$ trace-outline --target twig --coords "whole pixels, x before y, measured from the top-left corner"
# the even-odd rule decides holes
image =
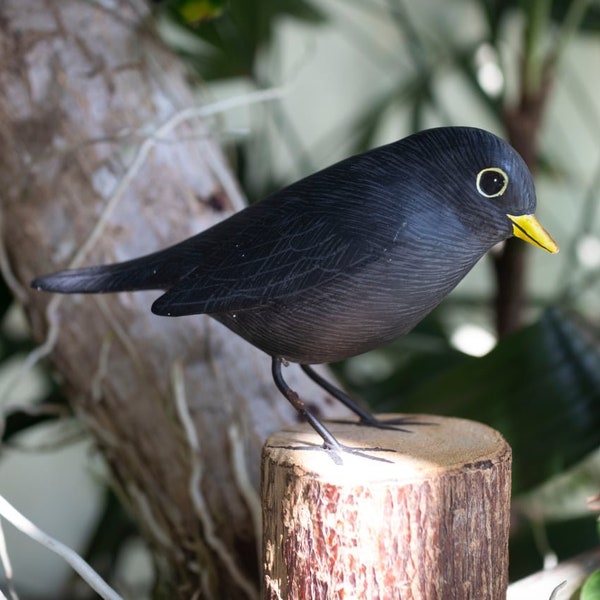
[[[196,512],[202,524],[205,538],[207,543],[218,556],[231,576],[245,593],[247,597],[253,599],[258,598],[259,594],[250,580],[242,573],[228,550],[216,533],[214,524],[210,516],[210,510],[201,491],[201,484],[203,476],[203,468],[200,458],[200,443],[192,417],[189,411],[184,384],[184,377],[181,363],[174,362],[172,368],[172,385],[177,412],[184,429],[191,453],[192,471],[190,479],[190,491]]]
[[[3,567],[11,600],[19,600],[16,592],[14,588],[13,573],[12,567],[5,540],[4,531],[1,520],[0,521],[0,561]],[[2,599],[6,598],[3,594]]]
[[[233,108],[280,98],[285,94],[282,88],[261,90],[233,97],[207,105],[198,107],[189,107],[178,112],[173,115],[140,145],[135,157],[117,186],[88,238],[78,251],[70,264],[70,269],[78,266],[100,237],[110,217],[133,179],[138,173],[152,149],[158,142],[185,121],[201,118],[206,118],[229,110]]]
[[[35,541],[63,558],[90,586],[93,590],[106,600],[122,600],[121,596],[115,591],[94,571],[90,565],[73,550],[61,542],[45,533],[25,517],[2,496],[0,496],[0,515],[8,521],[15,527]]]
[[[46,454],[50,452],[55,452],[67,447],[70,447],[80,442],[88,440],[88,434],[79,428],[74,431],[65,433],[60,437],[30,446],[22,443],[14,442],[5,442],[4,446],[14,452],[26,455],[37,454]]]
[[[18,412],[34,417],[45,416],[54,416],[58,418],[62,418],[72,416],[71,412],[65,405],[57,403],[47,403],[36,405],[15,403],[5,407],[3,412],[5,417]]]
[[[550,596],[549,600],[556,600],[558,597],[559,592],[566,586],[567,582],[566,580],[565,580],[555,587]]]
[[[204,157],[217,180],[236,211],[242,210],[246,204],[245,200],[239,188],[237,183],[230,170],[224,166],[220,156],[217,156],[214,148],[210,144],[204,155]]]
[[[49,355],[55,344],[58,337],[59,329],[59,323],[57,315],[57,310],[61,302],[63,297],[59,296],[55,296],[49,302],[46,309],[46,319],[49,326],[44,342],[28,354],[13,375],[6,378],[5,383],[0,392],[0,405],[6,396],[7,391],[13,389],[23,376],[35,366],[40,360]]]
[[[561,58],[566,48],[577,31],[581,23],[590,4],[590,0],[575,0],[570,3],[566,14],[564,18],[557,38],[549,55],[548,61],[549,67],[554,68]]]
[[[23,303],[26,303],[27,295],[25,290],[14,274],[9,261],[3,238],[0,241],[0,271],[7,285],[17,299]],[[4,231],[3,215],[3,211],[0,210],[0,231]]]
[[[243,441],[240,429],[237,423],[232,423],[227,430],[231,453],[233,471],[238,488],[242,496],[245,500],[252,519],[253,526],[257,541],[258,556],[261,556],[262,532],[262,508],[260,497],[252,483],[249,476],[246,460],[247,453],[244,447]]]
[[[525,66],[522,78],[523,90],[526,96],[533,96],[537,95],[542,87],[545,73],[546,61],[546,56],[543,48],[545,33],[549,30],[550,16],[550,3],[545,0],[536,0],[527,6],[524,56]]]

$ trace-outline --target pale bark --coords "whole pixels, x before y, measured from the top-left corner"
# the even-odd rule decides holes
[[[537,572],[509,585],[507,593],[506,600],[529,600],[533,598],[547,598],[551,600],[557,600],[573,598],[577,598],[581,588],[587,577],[600,567],[600,548],[595,548],[573,558],[564,561],[553,567]],[[553,591],[556,595],[552,596]]]
[[[32,277],[78,262],[84,264],[122,260],[158,249],[195,233],[233,212],[239,193],[205,121],[188,119],[167,134],[159,128],[194,102],[187,74],[176,57],[164,48],[147,25],[148,16],[143,4],[70,0],[4,0],[0,5],[0,191],[5,274],[28,312],[35,336],[42,341],[50,331],[51,358],[77,411],[109,464],[112,482],[135,517],[156,556],[166,597],[246,598],[255,596],[259,587],[257,543],[260,515],[258,492],[260,450],[265,436],[297,418],[271,382],[268,358],[207,317],[169,319],[152,316],[149,309],[154,293],[93,297],[53,297],[27,288]],[[293,367],[286,371],[291,383],[326,416],[341,413]],[[134,172],[129,170],[143,142],[158,132],[150,152]]]

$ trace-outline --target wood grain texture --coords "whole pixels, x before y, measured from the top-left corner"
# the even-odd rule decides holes
[[[364,450],[373,457],[385,458],[389,463],[343,453],[341,466],[324,450],[316,450],[320,440],[303,425],[269,437],[263,453],[262,487],[264,528],[265,597],[269,599],[355,599],[457,599],[498,600],[504,598],[508,581],[508,545],[511,450],[500,434],[486,426],[461,419],[422,416],[418,419],[434,424],[426,426],[409,426],[410,434],[343,424],[330,426],[339,442],[362,448],[384,448],[392,451]]]

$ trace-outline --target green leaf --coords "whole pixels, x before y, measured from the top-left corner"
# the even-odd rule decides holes
[[[326,21],[326,15],[307,0],[263,0],[251,2],[244,0],[229,0],[225,2],[217,0],[172,0],[165,4],[165,14],[192,34],[205,42],[205,50],[192,55],[182,52],[205,80],[223,79],[244,76],[256,79],[256,62],[259,51],[263,51],[271,43],[278,20],[283,17],[288,17],[314,24]]]
[[[580,600],[600,600],[600,570],[597,570],[588,577],[585,582],[582,588],[580,595]]]
[[[202,22],[218,17],[223,13],[224,5],[223,0],[178,0],[172,4],[172,8],[178,15],[183,22],[188,25],[196,26]]]

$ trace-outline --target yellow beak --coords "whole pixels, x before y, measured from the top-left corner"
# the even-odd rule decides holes
[[[538,221],[534,215],[521,215],[519,216],[507,215],[513,224],[513,235],[525,241],[541,248],[553,254],[559,252],[559,247],[550,235]]]

